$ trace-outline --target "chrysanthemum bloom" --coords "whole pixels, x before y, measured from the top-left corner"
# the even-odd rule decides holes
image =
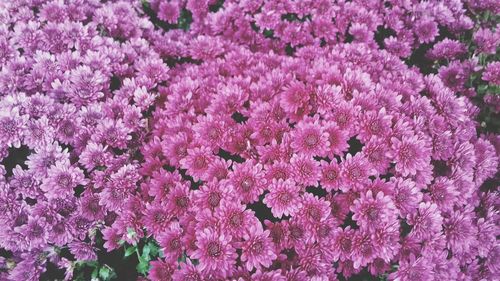
[[[389,156],[394,158],[396,164],[395,168],[397,172],[400,172],[403,176],[414,175],[420,170],[424,169],[425,166],[429,165],[430,161],[430,150],[426,142],[414,135],[410,137],[404,136],[400,139],[395,138],[391,138],[392,147],[392,152],[389,153]]]
[[[187,134],[183,133],[179,133],[172,136],[166,137],[162,143],[162,147],[163,153],[171,166],[179,166],[179,162],[188,155],[188,151],[190,141]]]
[[[195,281],[200,281],[204,280],[202,276],[206,276],[201,271],[196,265],[194,265],[190,259],[187,259],[185,263],[180,263],[180,269],[175,271],[172,276],[172,280],[176,280]]]
[[[303,245],[308,241],[310,237],[309,235],[309,231],[304,223],[300,221],[293,218],[289,221],[284,221],[286,222],[285,226],[287,230],[286,233],[287,235],[285,248],[295,248],[296,246]]]
[[[302,121],[297,124],[295,128],[291,134],[292,141],[291,146],[296,152],[304,154],[310,156],[326,156],[327,148],[330,144],[328,141],[329,134],[324,131],[320,125],[319,120],[315,120],[310,122],[306,121]]]
[[[295,184],[293,180],[289,179],[285,180],[285,182],[281,179],[277,180],[273,180],[270,186],[268,187],[269,193],[266,194],[262,202],[267,205],[271,210],[273,216],[280,219],[283,215],[287,216],[291,216],[295,215],[301,206],[301,202],[300,193],[301,187]]]
[[[422,193],[420,191],[416,186],[414,182],[409,179],[404,179],[397,177],[399,178],[391,178],[391,180],[394,184],[394,191],[392,196],[394,204],[399,211],[401,216],[404,217],[410,214],[417,212],[417,209],[423,197]]]
[[[213,181],[200,187],[200,189],[193,191],[193,208],[200,210],[208,209],[213,210],[219,207],[222,200],[226,200],[231,201],[235,196],[234,191],[231,186],[221,182]]]
[[[26,125],[28,119],[28,115],[20,115],[19,110],[15,109],[11,109],[7,112],[3,111],[0,115],[0,140],[2,141],[2,145],[8,147],[14,147],[18,148],[21,146],[22,132]]]
[[[345,159],[340,165],[341,169],[342,183],[341,190],[345,192],[352,189],[354,190],[358,190],[364,187],[369,181],[368,177],[372,174],[373,170],[370,166],[368,161],[363,154],[359,153],[354,156],[348,153]]]
[[[231,237],[215,231],[216,230],[205,229],[204,231],[198,234],[196,244],[198,248],[192,255],[191,257],[199,260],[200,264],[197,266],[202,270],[206,271],[217,270],[224,276],[229,276],[233,271],[237,256],[235,248],[231,245]]]
[[[442,223],[443,219],[436,204],[428,202],[420,202],[418,209],[418,213],[411,214],[408,218],[408,223],[413,226],[410,235],[414,236],[418,239],[424,239],[432,236],[438,233],[442,230]]]
[[[377,112],[368,112],[361,116],[359,137],[361,141],[366,142],[372,137],[374,136],[379,138],[383,138],[390,133],[390,129],[392,124],[392,118],[389,114],[388,116],[384,107]]]
[[[320,162],[321,166],[321,176],[322,174],[320,181],[321,187],[325,189],[328,192],[340,189],[341,184],[340,169],[340,168],[336,160],[332,160],[330,163],[323,161]]]
[[[162,248],[164,256],[167,261],[176,262],[182,254],[184,248],[181,241],[182,235],[182,229],[178,222],[172,222],[166,230],[161,233],[157,238],[159,244]]]
[[[168,195],[165,208],[173,215],[180,217],[186,213],[192,203],[191,201],[192,195],[192,191],[190,191],[189,186],[185,184],[178,183],[171,189]]]
[[[431,18],[422,18],[416,23],[415,32],[418,38],[421,43],[429,43],[433,41],[434,39],[439,33],[438,27],[436,22]]]
[[[103,206],[100,205],[99,200],[100,199],[97,195],[91,194],[85,194],[85,195],[79,198],[79,210],[82,214],[83,215],[91,219],[96,220],[100,220],[104,218],[105,211],[103,210]]]
[[[429,194],[431,201],[437,205],[441,211],[446,211],[451,210],[456,199],[458,195],[458,193],[454,185],[453,181],[445,177],[436,177],[433,184],[428,187]]]
[[[151,261],[151,268],[149,272],[148,271],[148,276],[151,280],[156,281],[172,280],[172,275],[174,272],[174,265],[168,262],[166,262],[162,260],[154,260],[156,261]]]
[[[473,212],[471,207],[465,207],[465,209],[460,211],[452,211],[449,217],[445,217],[443,223],[443,231],[446,237],[448,247],[453,251],[458,254],[465,253],[469,252],[473,247],[478,247],[477,242],[474,238],[478,235],[478,231],[477,227],[473,224],[472,217]]]
[[[366,157],[368,161],[376,172],[379,174],[385,172],[389,166],[390,162],[390,158],[386,156],[387,148],[387,143],[382,139],[376,137],[372,137],[368,142],[366,142],[362,149],[362,152]]]
[[[187,150],[187,156],[179,161],[181,168],[186,169],[189,175],[191,175],[195,181],[197,181],[204,178],[210,162],[211,162],[216,158],[213,154],[211,149],[207,147],[195,147]]]
[[[332,246],[334,250],[335,255],[334,256],[334,261],[340,260],[343,261],[350,259],[352,254],[354,236],[356,232],[349,226],[344,229],[338,228],[335,232],[334,240],[332,242]]]
[[[359,269],[357,268],[363,267],[372,262],[375,258],[377,254],[378,250],[374,244],[372,240],[372,236],[370,232],[366,230],[361,230],[354,235],[352,255],[351,258],[354,268]]]
[[[223,200],[220,204],[220,208],[216,210],[216,217],[219,218],[222,226],[222,232],[227,234],[233,237],[239,238],[243,236],[246,230],[252,225],[257,222],[257,218],[255,216],[253,211],[247,210],[245,205],[234,201],[227,200]]]
[[[389,275],[389,280],[413,281],[417,281],[432,280],[432,269],[431,265],[428,260],[422,257],[416,259],[413,255],[407,260],[400,260],[399,267],[397,271]]]
[[[299,184],[306,186],[316,186],[321,176],[319,166],[319,162],[314,160],[313,158],[302,154],[296,154],[290,159],[290,163],[292,168],[292,172],[294,176],[294,180]]]
[[[256,225],[252,225],[246,234],[243,235],[244,242],[241,243],[242,254],[241,257],[242,262],[244,262],[245,266],[248,271],[252,271],[254,268],[259,269],[262,267],[266,268],[270,266],[273,260],[277,258],[270,236],[270,231],[268,230],[263,231],[262,225],[258,224]]]
[[[102,145],[97,143],[91,142],[85,148],[80,155],[79,162],[89,171],[97,167],[101,166],[105,166],[108,160],[111,156],[107,151],[107,146]]]
[[[83,172],[79,168],[72,166],[68,163],[56,163],[48,172],[48,176],[42,183],[40,187],[49,197],[63,197],[68,195],[72,195],[74,191],[73,188],[86,183]]]
[[[287,163],[283,161],[278,161],[280,162],[274,162],[273,164],[264,166],[264,169],[266,173],[266,178],[268,182],[272,182],[274,180],[286,180],[292,177],[292,171],[289,163]]]
[[[361,228],[368,229],[373,229],[385,224],[390,224],[397,218],[397,212],[393,202],[390,196],[386,196],[383,192],[378,192],[375,197],[370,190],[365,193],[361,193],[360,198],[355,200],[353,205],[350,210],[354,213],[353,218]]]
[[[282,94],[282,98],[280,104],[286,112],[295,113],[299,110],[299,108],[303,107],[310,97],[309,89],[301,82],[294,80],[287,86]]]
[[[243,203],[251,203],[257,201],[259,196],[263,193],[266,182],[264,175],[262,164],[258,164],[253,161],[247,161],[241,164],[235,164],[233,168],[233,172],[229,174],[229,182],[233,187],[240,197]]]
[[[179,172],[175,171],[171,173],[163,169],[153,173],[150,183],[149,181],[149,188],[148,193],[150,196],[154,196],[161,200],[166,200],[170,191],[177,183],[181,182],[181,176]]]
[[[163,206],[150,204],[146,206],[146,210],[144,211],[143,222],[146,229],[151,233],[158,235],[164,231],[170,223],[172,216]]]
[[[82,242],[73,242],[69,243],[69,249],[72,254],[79,260],[84,261],[88,261],[97,260],[96,248],[92,247],[90,244]]]
[[[306,192],[301,197],[301,205],[297,214],[296,219],[304,223],[306,227],[311,228],[316,224],[325,220],[329,217],[331,211],[330,207],[329,202],[310,193]]]
[[[347,142],[349,139],[348,132],[340,128],[335,122],[331,121],[324,121],[323,124],[324,131],[328,134],[328,141],[329,145],[328,152],[328,157],[333,159],[335,155],[341,156],[347,150],[349,146]]]

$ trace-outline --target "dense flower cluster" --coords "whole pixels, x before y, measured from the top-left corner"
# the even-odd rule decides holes
[[[39,280],[49,266],[64,269],[69,281],[80,262],[97,260],[102,246],[109,252],[153,237],[161,248],[160,258],[151,262],[148,277],[152,280],[342,280],[362,274],[395,280],[494,280],[500,276],[499,259],[498,168],[500,136],[483,131],[487,126],[476,122],[481,115],[500,113],[500,63],[495,60],[500,31],[487,17],[500,12],[499,2],[483,0],[449,1],[274,1],[154,0],[148,1],[19,0],[0,2],[0,280]]]

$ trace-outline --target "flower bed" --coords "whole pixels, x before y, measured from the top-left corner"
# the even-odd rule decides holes
[[[142,280],[374,280],[495,280],[500,274],[497,262],[500,252],[498,220],[498,158],[500,147],[498,116],[500,105],[497,16],[500,6],[494,1],[429,1],[418,3],[391,1],[182,1],[18,1],[0,3],[0,223],[0,280]]]

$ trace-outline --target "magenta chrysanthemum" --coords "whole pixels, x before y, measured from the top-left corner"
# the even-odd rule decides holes
[[[288,180],[284,181],[280,179],[278,180],[274,180],[268,188],[269,192],[264,196],[263,203],[267,205],[271,210],[271,211],[276,218],[281,218],[283,215],[288,216],[293,215],[297,212],[301,205],[300,195],[299,193],[301,189],[300,186],[296,185],[292,180]]]
[[[205,229],[204,231],[199,233],[196,244],[198,248],[192,255],[192,258],[199,259],[200,263],[199,268],[206,271],[216,270],[220,272],[223,276],[227,276],[231,274],[237,257],[236,251],[231,244],[231,236],[227,236],[210,229]]]
[[[498,191],[500,143],[497,118],[500,111],[498,46],[500,41],[497,3],[492,0],[420,1],[167,0],[118,1],[40,0],[32,1],[0,1],[0,249],[0,281],[116,279],[209,281],[228,280],[497,280],[500,273]]]

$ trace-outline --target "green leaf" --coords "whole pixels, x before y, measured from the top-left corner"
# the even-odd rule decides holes
[[[136,247],[134,246],[130,246],[132,247],[125,248],[125,250],[124,257],[128,257],[133,254],[136,250]]]
[[[145,260],[140,259],[140,261],[136,268],[138,272],[144,275],[146,275],[149,270],[149,262],[143,261]]]
[[[97,267],[96,266],[92,272],[91,277],[92,279],[96,279],[98,277],[99,273],[99,268]]]
[[[105,280],[108,280],[110,278],[111,274],[111,270],[107,267],[101,267],[99,271],[99,277]]]

